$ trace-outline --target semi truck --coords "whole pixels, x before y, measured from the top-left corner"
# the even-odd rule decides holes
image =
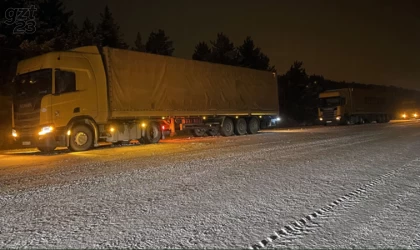
[[[360,124],[372,122],[383,123],[389,122],[393,114],[393,102],[392,95],[384,89],[366,88],[341,88],[343,89],[330,90],[320,93],[319,98],[318,115],[320,122],[325,125],[330,124]]]
[[[17,64],[17,71],[13,81],[13,111],[12,134],[16,141],[26,146],[33,146],[44,152],[50,152],[59,147],[66,147],[73,151],[85,151],[104,143],[118,143],[135,140],[148,144],[157,143],[169,132],[173,133],[178,130],[191,130],[194,136],[216,135],[229,136],[235,135],[256,134],[262,128],[274,125],[279,121],[279,111],[276,74],[272,72],[159,55],[108,47],[86,46],[66,51],[51,52],[21,61]]]

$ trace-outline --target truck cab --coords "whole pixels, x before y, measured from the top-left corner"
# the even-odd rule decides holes
[[[415,100],[402,100],[400,104],[397,113],[398,113],[397,118],[398,116],[398,119],[408,120],[409,119],[418,119],[420,116],[420,110],[417,104],[417,101]]]
[[[321,123],[326,124],[338,124],[345,123],[347,118],[346,115],[349,109],[348,100],[350,95],[343,90],[333,90],[331,91],[327,91],[319,94],[318,112],[318,116]]]
[[[318,116],[320,121],[325,124],[359,124],[375,122],[378,123],[384,123],[389,122],[393,108],[392,93],[376,88],[344,88],[342,89],[331,90],[320,93],[319,97]]]
[[[57,147],[66,147],[70,145],[69,138],[73,121],[83,121],[87,123],[91,120],[106,122],[107,117],[106,80],[101,58],[98,52],[87,47],[83,47],[78,50],[48,53],[21,61],[18,65],[16,75],[13,81],[13,109],[12,134],[16,141],[25,146],[35,146],[41,151],[50,151]],[[83,144],[84,137],[80,134],[76,139],[76,144]]]

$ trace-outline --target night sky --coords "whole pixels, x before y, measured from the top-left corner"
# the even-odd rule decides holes
[[[373,1],[369,0],[363,1],[318,1],[314,0],[296,1],[266,0],[262,1],[228,0],[203,1],[199,0],[148,0],[64,0],[67,9],[73,10],[76,23],[80,26],[83,20],[88,17],[97,24],[99,20],[99,12],[103,12],[105,5],[109,6],[124,35],[125,42],[133,45],[138,30],[146,41],[150,32],[159,28],[164,29],[174,42],[175,51],[173,56],[191,58],[195,45],[200,41],[214,40],[218,32],[224,32],[236,45],[240,45],[247,35],[251,36],[255,42],[269,58],[280,74],[286,72],[295,60],[304,61],[304,66],[309,74],[319,74],[333,80],[398,86],[420,90],[420,0],[404,1]]]

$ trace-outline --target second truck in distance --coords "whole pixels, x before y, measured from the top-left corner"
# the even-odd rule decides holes
[[[381,123],[389,122],[394,113],[393,108],[393,101],[392,96],[389,92],[380,89],[358,88],[345,88],[341,89],[331,90],[320,93],[319,97],[318,116],[322,124],[358,124],[374,122]]]

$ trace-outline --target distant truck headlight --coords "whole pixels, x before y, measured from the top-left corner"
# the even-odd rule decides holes
[[[321,117],[318,119],[321,121],[323,121],[323,118]]]
[[[44,135],[49,133],[53,131],[53,127],[51,126],[45,126],[47,127],[43,127],[39,133],[39,135]]]
[[[341,118],[341,116],[338,116],[337,115],[336,120],[340,120]]]
[[[12,129],[12,136],[14,137],[18,137],[17,131],[14,129]]]
[[[402,117],[405,118],[407,117],[406,114],[403,114]]]
[[[418,114],[416,112],[413,116],[417,118],[418,116]]]
[[[278,117],[277,116],[276,121],[280,121],[281,119],[282,118]]]

